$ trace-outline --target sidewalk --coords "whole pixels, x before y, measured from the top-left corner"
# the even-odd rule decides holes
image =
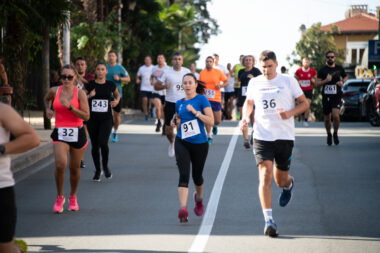
[[[25,168],[53,154],[53,149],[52,142],[50,136],[52,130],[44,130],[43,125],[43,111],[24,111],[24,120],[32,126],[36,131],[40,138],[40,145],[37,147],[24,153],[11,155],[12,160],[11,167],[13,173],[20,171]],[[122,108],[122,121],[126,119],[130,119],[143,118],[143,113],[139,110]],[[54,117],[51,121],[52,123],[52,127],[54,127]]]

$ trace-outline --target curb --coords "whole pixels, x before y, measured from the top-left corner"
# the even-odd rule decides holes
[[[14,173],[21,171],[21,170],[34,164],[52,154],[53,154],[53,147],[52,142],[49,142],[49,143],[36,148],[33,150],[24,154],[23,154],[16,158],[11,160],[11,171]]]

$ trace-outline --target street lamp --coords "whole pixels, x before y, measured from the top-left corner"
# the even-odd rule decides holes
[[[206,18],[202,18],[198,19],[189,21],[183,22],[179,24],[180,28],[178,34],[178,51],[181,51],[182,47],[182,30],[184,27],[193,25],[197,23],[203,22],[205,19]]]

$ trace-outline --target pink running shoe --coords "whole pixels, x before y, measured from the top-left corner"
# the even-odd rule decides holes
[[[63,206],[65,202],[65,200],[64,196],[57,196],[55,204],[53,208],[53,212],[56,213],[62,213],[63,211]]]
[[[199,200],[197,200],[196,193],[195,191],[194,194],[194,198],[195,204],[194,213],[198,216],[202,216],[203,212],[204,212],[203,199]]]
[[[73,196],[70,196],[69,199],[69,210],[72,211],[78,211],[79,209],[79,207],[77,202],[77,198],[74,194]]]
[[[186,207],[182,207],[179,211],[178,213],[178,217],[181,223],[184,222],[188,222],[188,212]]]

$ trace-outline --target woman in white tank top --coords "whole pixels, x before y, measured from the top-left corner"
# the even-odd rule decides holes
[[[15,183],[11,169],[11,159],[8,154],[24,152],[39,145],[39,138],[33,128],[22,119],[16,111],[6,104],[0,103],[0,252],[23,252],[14,245],[14,238],[16,223],[16,208],[14,192],[14,185]],[[10,141],[10,136],[11,132],[15,136],[14,140]]]

